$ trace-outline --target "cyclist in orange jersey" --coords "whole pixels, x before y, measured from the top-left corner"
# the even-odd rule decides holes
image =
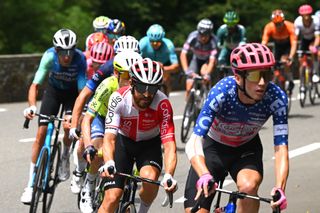
[[[288,75],[289,85],[288,90],[291,91],[294,86],[292,74],[290,71],[290,67],[297,49],[297,37],[295,31],[294,25],[292,22],[285,20],[284,12],[278,9],[273,11],[271,16],[271,20],[264,28],[262,39],[262,44],[267,45],[270,38],[274,41],[274,55],[276,61],[282,61],[286,62],[285,70]]]

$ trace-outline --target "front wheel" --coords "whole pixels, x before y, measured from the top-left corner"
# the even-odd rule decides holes
[[[186,143],[188,136],[190,131],[191,125],[194,121],[195,117],[195,105],[194,100],[195,102],[195,97],[194,92],[191,91],[188,98],[184,111],[182,122],[181,131],[181,139],[182,143]]]
[[[304,107],[306,99],[306,94],[307,86],[305,76],[306,78],[306,71],[307,71],[305,67],[303,67],[301,68],[300,81],[299,96],[300,106],[303,107]]]
[[[33,185],[33,190],[31,203],[29,212],[32,213],[40,212],[40,210],[38,210],[38,206],[40,201],[40,198],[43,192],[46,185],[45,175],[46,167],[48,156],[48,150],[46,149],[45,148],[41,154],[38,166],[35,169],[35,175]],[[44,208],[44,203],[43,206]]]
[[[46,189],[44,193],[43,202],[43,212],[49,212],[51,207],[55,191],[56,187],[57,186],[59,182],[58,173],[58,169],[61,162],[61,157],[60,159],[61,153],[61,142],[57,142],[57,143],[52,149],[52,153],[50,163],[50,170],[49,177]]]

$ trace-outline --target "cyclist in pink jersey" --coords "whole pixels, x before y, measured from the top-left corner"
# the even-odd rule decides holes
[[[140,172],[140,176],[154,180],[159,178],[162,168],[162,157],[161,144],[164,149],[164,154],[165,174],[162,180],[166,191],[174,191],[177,186],[177,182],[173,177],[177,162],[176,145],[174,131],[173,114],[171,105],[166,95],[159,90],[163,75],[163,68],[159,63],[148,58],[145,58],[132,65],[129,71],[130,75],[130,86],[121,88],[116,92],[111,95],[108,106],[108,111],[105,122],[105,133],[103,145],[103,157],[105,162],[104,166],[100,168],[101,175],[108,178],[104,199],[99,211],[104,212],[113,212],[117,207],[123,191],[125,179],[108,173],[108,168],[113,167],[115,171],[127,173],[131,173],[134,162]],[[143,183],[139,194],[141,201],[139,212],[147,212],[158,192],[158,186]],[[169,179],[173,182],[172,186],[168,187],[166,183]]]

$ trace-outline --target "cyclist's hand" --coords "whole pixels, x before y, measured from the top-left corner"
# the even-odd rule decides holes
[[[317,47],[313,45],[309,47],[310,52],[314,54],[316,54],[318,51]]]
[[[185,74],[188,76],[193,77],[194,73],[195,74],[193,70],[191,70],[189,69],[185,71]]]
[[[115,162],[112,160],[110,160],[106,162],[103,166],[99,168],[99,172],[102,177],[106,177],[113,178],[115,173],[116,173],[116,171]]]
[[[95,147],[92,145],[90,145],[86,147],[84,153],[83,152],[83,157],[90,165],[95,156],[97,152],[97,148],[96,150]]]
[[[163,188],[167,191],[174,192],[178,189],[178,185],[176,180],[171,176],[171,174],[166,173],[163,178],[161,182],[161,185],[165,187]],[[168,180],[171,181],[172,185],[171,183],[171,186],[168,186]]]
[[[273,201],[271,202],[271,206],[274,210],[278,205],[280,208],[280,210],[282,210],[286,209],[287,205],[287,201],[284,191],[280,188],[278,188],[274,187],[271,192],[271,196],[275,196],[277,197],[277,201]]]
[[[79,140],[79,137],[77,128],[71,128],[69,132],[69,139],[74,140]]]
[[[207,173],[203,175],[198,179],[196,186],[197,190],[197,193],[195,199],[196,201],[199,198],[203,190],[203,192],[205,197],[207,197],[215,191],[215,190],[218,186],[216,182],[214,182],[211,190],[209,192],[208,190],[208,186],[209,182],[213,180],[213,177],[208,173]]]
[[[26,118],[31,120],[34,117],[37,110],[37,107],[35,106],[31,106],[29,107],[25,109],[24,109],[23,113]]]
[[[291,58],[287,58],[286,63],[287,66],[291,66],[293,61],[293,59]]]
[[[205,82],[209,82],[211,79],[210,74],[206,74],[202,76],[204,77],[203,78]]]

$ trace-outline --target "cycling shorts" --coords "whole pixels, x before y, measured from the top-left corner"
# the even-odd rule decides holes
[[[254,170],[258,172],[263,176],[263,167],[262,156],[263,150],[260,139],[259,134],[252,139],[252,140],[245,144],[239,147],[230,147],[214,141],[210,137],[206,137],[203,147],[204,151],[206,165],[210,172],[213,176],[216,181],[223,180],[228,172],[235,182],[238,172],[243,169],[249,169]],[[191,166],[190,168],[185,188],[184,197],[186,198],[184,202],[184,208],[194,207],[195,203],[194,197],[195,198],[197,191],[196,187],[196,183],[199,178],[197,174]],[[201,207],[210,210],[210,208],[214,195],[211,195],[204,201]]]
[[[193,72],[200,75],[200,71],[203,64],[208,63],[208,60],[201,60],[194,56],[193,56],[190,62],[188,70],[189,69],[190,71],[194,71]]]
[[[314,38],[309,40],[310,39],[303,39],[305,38],[301,39],[300,45],[299,46],[299,50],[309,51],[309,47],[310,45],[314,40]]]
[[[291,47],[290,41],[288,39],[287,41],[279,43],[275,43],[275,50],[274,54],[275,58],[276,61],[280,61],[281,57],[281,56],[285,55],[289,55]]]
[[[156,167],[160,172],[162,169],[162,157],[161,140],[159,135],[149,140],[136,142],[129,138],[122,135],[118,133],[117,137],[117,141],[115,147],[114,159],[115,163],[116,170],[119,172],[130,174],[132,173],[133,166],[135,161],[138,171],[144,166],[150,165]],[[114,179],[111,179],[106,182],[106,189],[115,188],[124,188],[125,178],[116,175]]]
[[[104,137],[105,125],[105,117],[101,116],[98,114],[97,114],[93,121],[91,125],[91,139],[99,138],[103,138]]]
[[[49,115],[57,115],[59,111],[60,107],[61,104],[65,105],[64,106],[65,115],[70,115],[72,114],[72,110],[76,99],[78,95],[78,91],[77,87],[67,90],[63,90],[57,89],[48,84],[48,85],[43,95],[40,111],[40,114]],[[48,125],[49,121],[50,120],[40,117],[39,117],[38,121],[38,125],[41,126]]]

